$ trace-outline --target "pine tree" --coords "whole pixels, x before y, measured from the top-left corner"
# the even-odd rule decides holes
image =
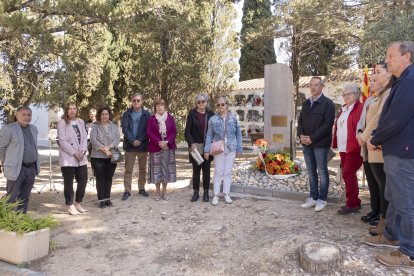
[[[264,77],[264,65],[271,64],[276,62],[276,57],[274,47],[274,41],[272,35],[266,32],[258,32],[258,28],[268,28],[269,26],[273,26],[272,19],[271,5],[270,0],[245,0],[243,8],[242,28],[241,33],[241,42],[242,44],[240,62],[240,81]]]

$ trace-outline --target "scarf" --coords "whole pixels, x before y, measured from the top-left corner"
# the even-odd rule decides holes
[[[167,119],[168,115],[167,111],[166,113],[165,111],[163,115],[155,114],[155,116],[158,122],[159,128],[159,132],[161,135],[161,137],[166,137],[167,132],[166,127],[166,123],[165,123]]]

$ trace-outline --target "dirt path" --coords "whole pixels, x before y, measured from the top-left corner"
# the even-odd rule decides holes
[[[374,257],[380,250],[369,247],[360,243],[366,233],[367,225],[360,222],[360,215],[339,216],[335,213],[339,206],[330,204],[326,210],[320,213],[299,208],[300,202],[277,199],[270,200],[234,197],[234,204],[226,205],[221,201],[219,206],[215,207],[208,203],[199,202],[193,203],[189,201],[192,191],[188,184],[191,171],[185,154],[180,154],[178,160],[179,174],[181,178],[176,185],[170,185],[170,200],[157,202],[153,199],[153,187],[149,187],[151,195],[148,199],[136,194],[125,202],[120,200],[123,189],[122,180],[123,166],[117,169],[113,196],[114,208],[98,209],[95,188],[89,185],[84,201],[85,205],[89,212],[79,216],[69,216],[63,203],[62,185],[58,184],[59,194],[49,191],[39,194],[33,192],[30,209],[37,213],[51,212],[61,223],[60,227],[52,233],[52,239],[56,241],[58,247],[47,258],[37,264],[33,264],[28,268],[51,275],[276,275],[280,274],[301,275],[306,273],[299,267],[297,250],[304,242],[316,240],[337,244],[343,251],[345,262],[338,270],[329,272],[330,275],[406,275],[414,271],[399,269],[387,269],[375,261]],[[366,213],[368,209],[366,199],[361,213]],[[47,179],[47,168],[44,173],[40,179]]]

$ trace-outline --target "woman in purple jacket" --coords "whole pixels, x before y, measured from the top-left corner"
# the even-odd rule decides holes
[[[87,182],[87,135],[85,126],[82,119],[77,118],[78,109],[75,103],[69,103],[65,109],[63,119],[58,124],[57,128],[59,147],[59,163],[61,167],[62,174],[64,181],[64,193],[66,204],[69,207],[68,212],[72,215],[77,215],[88,211],[80,206],[83,199]],[[77,185],[76,196],[73,187],[73,180],[75,176]]]
[[[157,196],[155,198],[157,201],[161,199],[167,200],[166,193],[167,182],[176,182],[176,162],[175,158],[176,140],[176,125],[174,117],[166,111],[166,106],[164,100],[158,99],[153,102],[155,116],[154,114],[148,119],[147,128],[147,135],[149,139],[148,151],[150,159],[149,166],[149,183],[155,183]],[[162,182],[162,192],[160,189],[160,185]]]

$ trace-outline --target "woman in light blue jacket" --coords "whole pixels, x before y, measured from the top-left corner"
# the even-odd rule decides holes
[[[209,159],[211,143],[218,141],[224,141],[224,152],[214,156],[214,165],[215,169],[214,178],[214,196],[212,201],[212,205],[217,206],[219,201],[218,196],[221,184],[223,181],[223,190],[225,203],[230,204],[232,200],[229,195],[231,186],[232,170],[236,155],[239,156],[242,152],[242,140],[240,126],[237,118],[228,109],[228,99],[222,96],[217,99],[217,113],[209,119],[204,152],[204,156],[207,161]]]

